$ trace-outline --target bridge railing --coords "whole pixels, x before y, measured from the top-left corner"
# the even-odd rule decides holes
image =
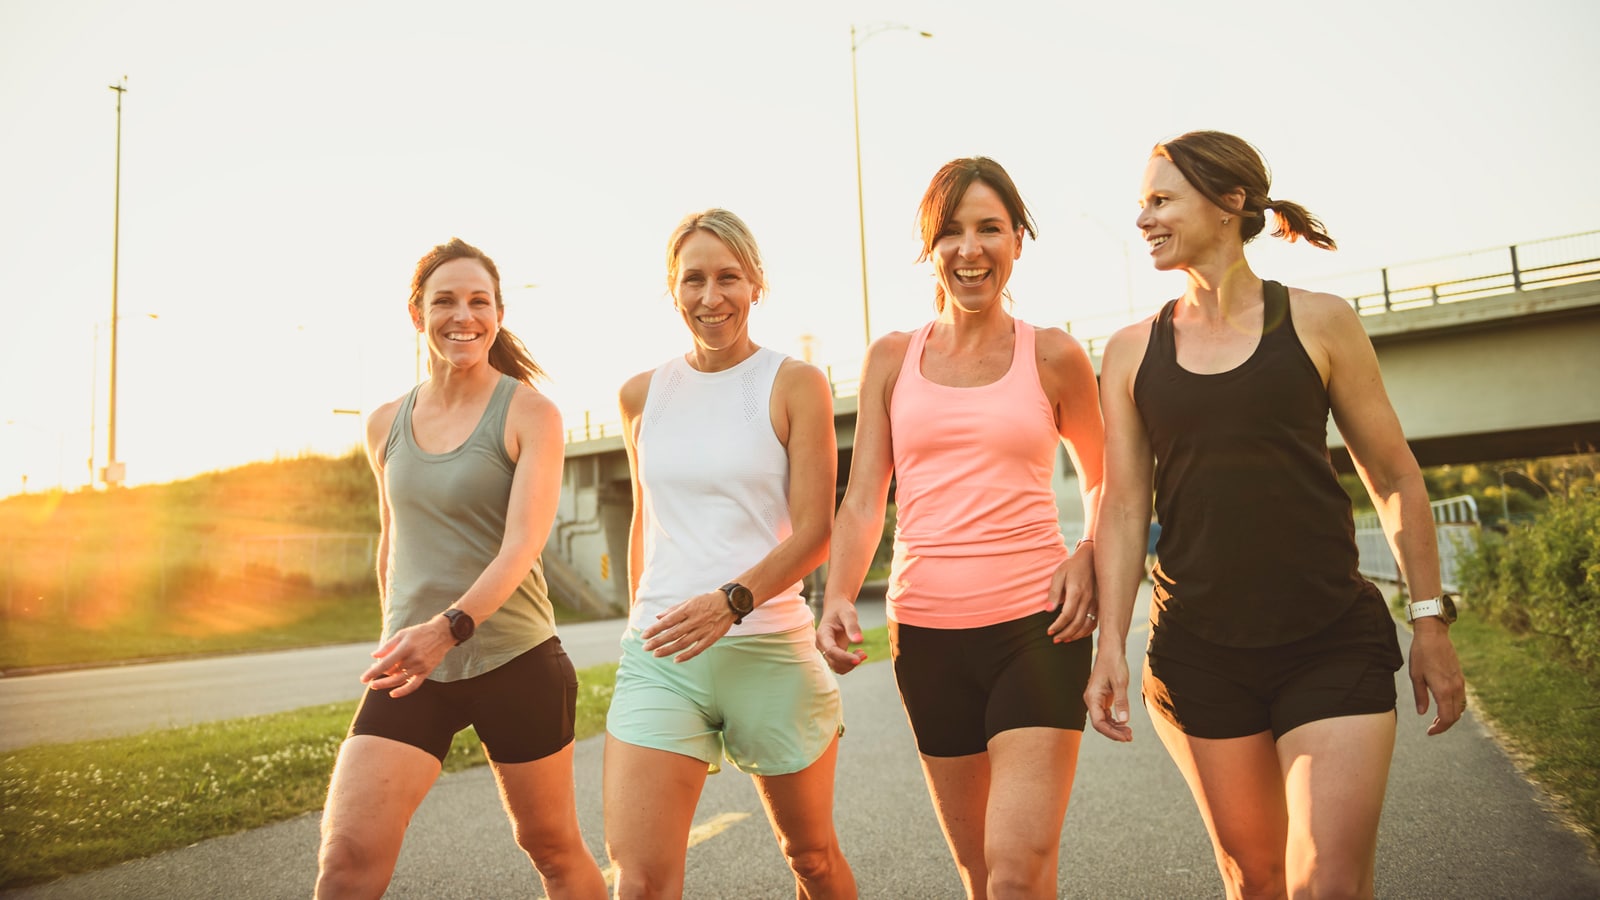
[[[1600,231],[1592,231],[1425,260],[1403,263],[1379,269],[1308,281],[1305,285],[1344,296],[1363,316],[1463,301],[1543,287],[1600,279]]]
[[[1452,592],[1460,590],[1459,561],[1477,545],[1479,523],[1476,502],[1472,496],[1464,495],[1436,501],[1430,504],[1433,514],[1439,556],[1441,581],[1444,589]],[[1362,574],[1369,578],[1398,583],[1401,579],[1399,567],[1390,549],[1378,516],[1374,512],[1355,516],[1356,541],[1360,557],[1359,567]]]

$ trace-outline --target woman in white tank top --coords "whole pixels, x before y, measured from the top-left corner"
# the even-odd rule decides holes
[[[678,312],[692,335],[691,351],[626,382],[620,396],[634,498],[629,560],[631,614],[608,718],[603,781],[607,847],[617,869],[617,896],[683,896],[688,833],[705,778],[725,757],[754,777],[801,896],[854,898],[857,890],[832,824],[835,760],[842,719],[837,684],[814,647],[815,627],[801,590],[803,577],[824,561],[830,536],[837,464],[830,385],[819,369],[755,345],[747,322],[765,287],[758,249],[745,223],[727,210],[711,209],[682,219],[668,244],[668,283]]]

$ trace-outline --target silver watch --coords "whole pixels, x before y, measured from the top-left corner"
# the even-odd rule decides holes
[[[1453,595],[1445,593],[1434,599],[1408,603],[1406,610],[1408,623],[1424,617],[1438,616],[1445,625],[1453,624],[1457,618],[1457,610]]]

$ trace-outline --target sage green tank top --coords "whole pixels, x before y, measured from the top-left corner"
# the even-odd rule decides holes
[[[462,445],[446,453],[427,453],[415,443],[411,418],[419,386],[405,397],[392,425],[385,449],[384,476],[390,514],[389,556],[386,562],[388,592],[383,601],[383,640],[404,628],[427,621],[460,598],[500,552],[515,467],[504,446],[505,425],[517,381],[503,374],[477,426]],[[478,623],[475,636],[450,651],[428,679],[446,682],[482,675],[554,636],[555,627],[541,562],[537,560],[498,612]]]

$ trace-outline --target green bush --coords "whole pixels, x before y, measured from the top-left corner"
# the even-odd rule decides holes
[[[1529,524],[1512,526],[1506,533],[1484,532],[1476,550],[1463,560],[1462,581],[1475,611],[1517,633],[1531,632],[1553,636],[1565,642],[1575,660],[1588,671],[1600,671],[1600,495],[1587,490],[1569,497],[1553,496],[1541,515]]]

